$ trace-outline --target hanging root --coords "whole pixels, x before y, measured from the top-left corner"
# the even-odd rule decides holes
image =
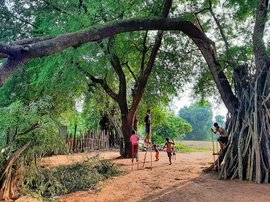
[[[270,112],[266,104],[257,93],[257,80],[254,86],[250,86],[245,89],[242,88],[239,98],[240,101],[237,113],[233,114],[230,120],[230,126],[229,130],[230,134],[230,139],[226,154],[225,155],[221,165],[221,171],[219,175],[220,179],[232,179],[237,178],[241,180],[247,180],[254,181],[257,183],[269,183],[270,148],[269,140],[270,136]]]

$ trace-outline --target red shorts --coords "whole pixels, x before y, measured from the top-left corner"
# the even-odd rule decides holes
[[[132,145],[132,153],[138,153],[138,145]]]
[[[155,157],[157,159],[159,159],[159,152],[156,152]]]

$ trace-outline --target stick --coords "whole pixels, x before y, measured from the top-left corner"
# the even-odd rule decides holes
[[[146,152],[144,157],[143,166],[144,168],[146,157],[148,150],[147,146],[146,148]]]
[[[139,145],[138,145],[137,158],[137,170],[139,170]]]
[[[221,150],[219,148],[218,145],[218,141],[216,141],[216,144],[217,152]],[[217,163],[218,169],[218,173],[219,171],[219,154],[217,160],[218,161]]]
[[[215,167],[215,151],[214,144],[214,140],[213,135],[214,133],[211,129],[212,134],[211,132],[212,136],[212,143],[213,151],[214,165]]]
[[[133,171],[133,167],[134,155],[134,145],[132,145],[132,169]]]
[[[152,145],[150,148],[150,153],[151,165],[151,171],[152,169]]]

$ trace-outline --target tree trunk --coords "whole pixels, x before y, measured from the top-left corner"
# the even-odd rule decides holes
[[[122,129],[124,140],[124,146],[125,144],[124,152],[125,150],[124,155],[124,157],[131,157],[131,146],[130,139],[132,127],[132,122],[127,119],[127,116],[123,116],[123,113],[122,115]]]
[[[270,154],[270,146],[269,142],[270,134],[270,113],[269,109],[266,105],[266,101],[261,93],[262,92],[258,85],[261,75],[256,78],[254,82],[241,74],[237,76],[238,78],[236,87],[236,91],[239,102],[239,106],[236,113],[234,113],[229,121],[230,139],[230,144],[229,144],[221,167],[220,178],[225,179],[232,178],[230,179],[238,178],[241,180],[251,180],[257,183],[268,183],[270,180],[269,176]],[[246,84],[248,80],[249,85]]]
[[[131,146],[130,139],[131,133],[133,129],[133,122],[135,114],[131,111],[128,110],[127,102],[126,102],[124,98],[119,104],[120,110],[121,112],[122,132],[124,140],[124,146],[125,144],[124,151],[124,152],[119,151],[123,157],[131,157]]]

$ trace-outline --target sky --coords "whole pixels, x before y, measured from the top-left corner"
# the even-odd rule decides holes
[[[186,90],[182,93],[181,93],[179,98],[174,98],[172,104],[171,109],[176,113],[174,114],[178,114],[179,110],[184,107],[186,106],[190,106],[194,101],[193,97],[192,99],[191,89],[190,88],[188,89],[184,89]],[[214,100],[209,100],[209,101],[212,105],[213,114],[213,118],[217,115],[221,115],[225,117],[225,119],[227,114],[227,110],[226,108],[222,101],[220,102],[218,102]]]

